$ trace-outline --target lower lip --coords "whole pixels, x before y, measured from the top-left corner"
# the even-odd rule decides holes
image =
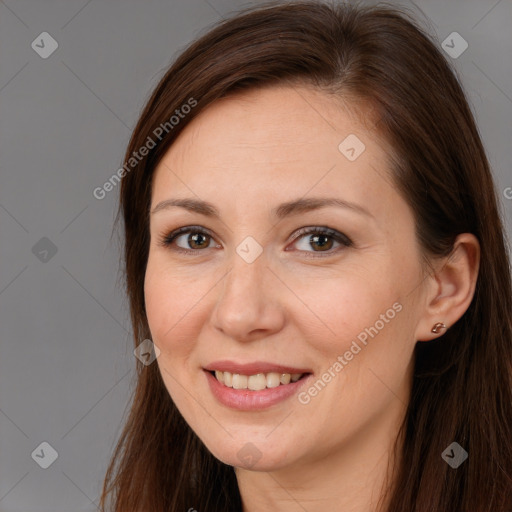
[[[291,382],[285,385],[281,384],[274,388],[267,388],[263,390],[253,391],[246,389],[237,390],[226,386],[219,382],[210,372],[205,371],[209,386],[213,394],[221,404],[234,409],[245,411],[259,410],[264,409],[283,401],[296,393],[313,374],[307,375],[295,382]]]

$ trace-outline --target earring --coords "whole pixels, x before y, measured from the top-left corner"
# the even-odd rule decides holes
[[[439,333],[440,328],[441,329],[445,329],[446,327],[447,326],[443,323],[438,322],[438,323],[435,324],[431,330],[431,332],[435,333]]]

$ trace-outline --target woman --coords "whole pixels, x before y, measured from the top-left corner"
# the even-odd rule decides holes
[[[184,511],[337,510],[393,512],[504,512],[512,510],[512,295],[509,262],[489,164],[461,86],[437,47],[407,15],[388,7],[327,6],[309,1],[254,8],[221,23],[185,50],[156,87],[139,120],[128,147],[121,186],[120,211],[124,222],[126,279],[136,346],[145,338],[155,343],[155,363],[140,365],[133,406],[106,476],[101,503],[103,511]]]

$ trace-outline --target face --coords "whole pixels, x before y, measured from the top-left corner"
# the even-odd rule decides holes
[[[150,226],[151,240],[145,280],[146,310],[153,340],[161,352],[156,361],[168,391],[187,423],[217,458],[235,467],[265,471],[311,463],[386,435],[397,427],[409,395],[415,332],[423,308],[422,268],[412,211],[391,183],[386,161],[390,149],[355,113],[333,97],[307,86],[265,88],[222,99],[207,108],[185,128],[156,169],[152,186]],[[190,199],[181,206],[163,202]],[[208,370],[220,370],[219,383]]]

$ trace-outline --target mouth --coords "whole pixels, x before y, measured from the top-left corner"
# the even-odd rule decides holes
[[[230,409],[247,412],[252,411],[261,411],[285,402],[290,399],[313,378],[313,373],[309,370],[264,363],[254,363],[242,365],[231,362],[225,362],[221,364],[215,363],[203,369],[210,390],[214,398],[222,405]]]
[[[225,387],[239,390],[260,391],[275,388],[297,382],[311,374],[310,372],[296,373],[281,373],[277,372],[259,373],[248,375],[226,371],[214,370],[206,370],[220,383]]]

